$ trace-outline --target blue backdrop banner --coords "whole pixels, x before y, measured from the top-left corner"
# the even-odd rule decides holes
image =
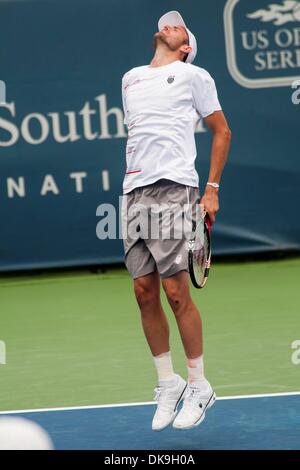
[[[198,41],[198,54],[194,63],[208,70],[215,79],[221,103],[233,133],[232,147],[220,189],[220,210],[213,232],[214,254],[224,254],[300,248],[300,225],[298,204],[300,197],[299,119],[300,113],[300,1],[264,0],[212,0],[208,2],[156,0],[51,0],[0,1],[0,202],[1,220],[0,243],[0,271],[49,267],[87,265],[119,262],[123,260],[122,241],[119,236],[100,240],[97,234],[97,225],[105,215],[105,204],[112,204],[116,211],[116,236],[119,230],[118,210],[124,172],[127,130],[123,123],[121,80],[124,73],[133,67],[150,63],[153,52],[153,35],[157,30],[157,19],[168,10],[179,10]],[[199,122],[195,135],[198,153],[197,163],[201,193],[208,176],[211,136],[204,124]]]

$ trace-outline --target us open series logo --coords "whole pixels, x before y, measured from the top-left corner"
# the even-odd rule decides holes
[[[270,0],[228,0],[225,7],[224,14],[225,38],[227,63],[229,71],[235,81],[242,86],[248,88],[257,88],[289,86],[300,76],[300,0],[276,0],[272,4]]]

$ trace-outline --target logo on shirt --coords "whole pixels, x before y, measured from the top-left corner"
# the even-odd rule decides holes
[[[228,0],[225,7],[224,16],[227,63],[229,71],[236,82],[247,88],[256,88],[288,86],[299,77],[300,71],[300,0],[279,0],[275,3],[271,3],[270,0],[256,0],[252,2],[245,0]]]
[[[170,85],[173,81],[174,82],[175,77],[176,76],[172,75],[168,77],[167,81]]]

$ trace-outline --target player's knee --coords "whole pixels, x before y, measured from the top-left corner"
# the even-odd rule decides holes
[[[144,284],[135,283],[134,289],[136,298],[138,304],[141,309],[155,303],[157,300],[157,295],[154,289],[149,286],[145,286]]]
[[[186,299],[182,296],[179,288],[175,286],[168,286],[164,285],[164,289],[169,303],[171,307],[174,312],[178,312],[181,311],[184,306]]]

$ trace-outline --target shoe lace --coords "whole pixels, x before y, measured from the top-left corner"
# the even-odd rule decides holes
[[[201,393],[201,392],[198,388],[188,387],[187,393],[184,400],[184,405],[193,406],[199,402],[200,402],[201,405],[201,400],[199,400],[199,396]]]
[[[173,406],[168,403],[168,402],[164,399],[168,397],[168,392],[167,388],[159,386],[154,389],[155,393],[155,395],[154,399],[158,404],[158,405],[161,410],[165,410],[170,411],[168,410],[173,409]]]
[[[164,390],[163,387],[162,387],[159,386],[154,389],[155,393],[155,395],[154,400],[158,402],[160,401],[163,395]]]

